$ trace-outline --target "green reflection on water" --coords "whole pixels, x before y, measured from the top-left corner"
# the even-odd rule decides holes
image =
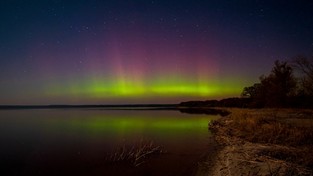
[[[2,154],[16,155],[21,158],[29,157],[30,153],[46,153],[48,160],[54,156],[70,157],[77,156],[88,163],[90,160],[103,159],[107,154],[123,146],[133,146],[133,144],[142,141],[152,142],[157,146],[161,146],[167,153],[165,160],[169,159],[176,160],[185,159],[186,155],[194,157],[202,155],[207,149],[210,133],[208,130],[208,123],[213,119],[218,118],[218,116],[185,114],[175,111],[144,111],[136,110],[128,111],[118,110],[114,111],[104,110],[85,110],[76,109],[72,110],[40,110],[4,111],[0,112],[0,128],[2,131],[0,138],[5,139],[2,145]],[[17,151],[25,150],[20,156]],[[85,155],[77,155],[77,153],[84,153]]]
[[[191,134],[198,133],[208,133],[208,124],[210,120],[218,116],[198,115],[189,115],[181,114],[177,112],[159,112],[155,111],[143,112],[125,112],[121,114],[114,114],[108,113],[100,115],[96,114],[88,116],[79,115],[75,117],[65,118],[50,118],[49,126],[52,128],[57,127],[62,130],[64,130],[82,134],[83,133],[87,134],[89,133],[103,135],[108,134],[130,136],[128,135],[148,134],[152,134],[157,135],[185,133]]]
[[[85,128],[97,129],[99,130],[107,128],[120,129],[126,129],[147,128],[172,129],[177,129],[196,128],[207,127],[208,119],[209,118],[193,119],[194,118],[188,119],[166,119],[162,118],[156,119],[131,118],[114,118],[100,117],[96,117],[92,120],[88,120],[87,122],[79,121],[72,121],[73,125],[78,127]]]

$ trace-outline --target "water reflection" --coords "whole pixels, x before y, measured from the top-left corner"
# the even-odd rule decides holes
[[[1,164],[7,169],[3,172],[10,173],[20,174],[24,173],[37,175],[46,174],[87,174],[101,174],[118,172],[119,168],[112,171],[107,171],[115,167],[108,167],[105,159],[112,151],[121,146],[130,146],[139,141],[153,141],[154,144],[163,148],[166,153],[160,157],[153,158],[140,168],[135,169],[144,172],[158,173],[162,163],[172,163],[171,167],[162,167],[165,172],[179,175],[182,166],[193,165],[207,149],[208,145],[207,139],[209,134],[207,126],[210,120],[218,116],[183,114],[176,111],[134,111],[118,110],[114,111],[102,110],[88,110],[84,109],[56,110],[48,109],[46,110],[32,110],[0,111],[0,133],[1,147],[0,156]],[[137,171],[131,171],[130,174],[134,173],[137,174]]]

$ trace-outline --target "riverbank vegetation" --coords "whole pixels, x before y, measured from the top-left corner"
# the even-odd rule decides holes
[[[232,113],[224,118],[214,121],[210,124],[210,128],[214,135],[216,140],[222,147],[214,169],[212,175],[220,174],[229,175],[249,173],[253,175],[309,175],[313,174],[313,156],[312,152],[313,146],[313,110],[279,109],[227,109]]]
[[[240,97],[218,100],[196,101],[182,102],[177,107],[188,109],[202,111],[214,107],[220,110],[228,110],[230,114],[210,123],[209,128],[213,132],[215,140],[222,146],[221,150],[218,152],[215,164],[210,175],[313,175],[313,100],[313,57],[309,58],[301,56],[297,56],[289,61],[275,61],[273,68],[269,74],[260,76],[259,82],[247,87],[244,87]]]
[[[127,163],[131,165],[136,167],[140,165],[145,162],[147,158],[151,156],[151,155],[164,153],[161,148],[160,146],[156,146],[152,141],[140,141],[139,143],[135,144],[132,146],[128,146],[124,145],[120,147],[115,151],[109,154],[108,158],[107,156],[107,161],[114,163]]]
[[[245,87],[242,93],[242,97],[250,99],[250,102],[245,106],[250,107],[262,108],[265,107],[282,107],[305,108],[313,108],[313,57],[310,59],[302,56],[298,56],[290,61],[289,62],[285,61],[284,62],[276,61],[273,68],[272,67],[271,73],[267,76],[262,75],[260,78],[260,82],[253,85],[249,87]]]
[[[301,56],[297,56],[289,61],[275,61],[273,68],[269,74],[260,76],[259,82],[247,87],[244,87],[240,97],[232,98],[228,98],[220,100],[194,101],[183,102],[178,105],[180,107],[227,107],[250,108],[313,108],[313,57],[309,58]]]

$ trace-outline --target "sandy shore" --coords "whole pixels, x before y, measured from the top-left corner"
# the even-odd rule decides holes
[[[272,113],[271,110],[261,111],[263,110],[249,110],[227,109],[233,113],[216,121],[210,124],[210,129],[213,133],[216,141],[220,146],[214,158],[214,162],[212,164],[212,156],[208,157],[209,168],[206,174],[202,173],[197,175],[227,176],[234,175],[313,175],[312,168],[294,163],[286,158],[273,157],[267,153],[274,152],[283,152],[291,155],[296,154],[300,149],[297,147],[293,147],[285,145],[281,145],[266,143],[251,142],[246,140],[239,136],[234,135],[233,130],[237,130],[232,128],[234,121],[233,115],[240,116],[242,112],[254,115],[256,114]],[[286,120],[284,121],[298,119],[295,121],[302,121],[299,117],[299,112],[296,117],[291,117],[294,112],[286,111],[278,112],[274,112],[283,118],[280,118]],[[310,120],[310,123],[313,124],[313,117],[306,117],[302,119]],[[307,140],[313,140],[312,138]]]

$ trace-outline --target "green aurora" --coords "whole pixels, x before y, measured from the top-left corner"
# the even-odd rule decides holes
[[[152,99],[156,97],[178,99],[184,97],[211,98],[233,96],[238,96],[242,90],[242,85],[245,83],[239,79],[227,79],[223,81],[213,80],[209,81],[205,80],[198,80],[171,78],[165,79],[157,79],[153,81],[149,81],[145,82],[141,81],[135,81],[131,79],[114,79],[110,80],[94,79],[87,79],[83,81],[68,81],[67,83],[59,84],[54,83],[47,87],[46,91],[46,95],[53,97],[63,96],[64,97],[80,97],[94,99],[123,99],[131,98]]]

